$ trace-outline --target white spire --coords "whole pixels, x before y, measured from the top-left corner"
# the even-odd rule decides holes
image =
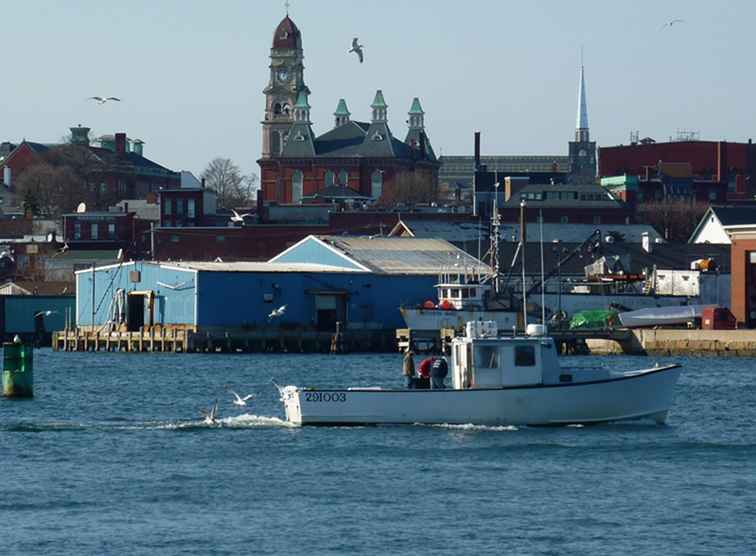
[[[588,130],[589,127],[588,122],[588,118],[584,69],[583,65],[581,63],[580,72],[580,78],[578,100],[578,108],[576,126],[577,130]]]

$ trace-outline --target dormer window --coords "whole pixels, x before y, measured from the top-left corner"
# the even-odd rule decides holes
[[[299,142],[304,142],[305,140],[305,136],[299,131],[294,135],[293,140]]]
[[[383,141],[384,139],[384,135],[377,131],[372,135],[372,140],[378,142]]]

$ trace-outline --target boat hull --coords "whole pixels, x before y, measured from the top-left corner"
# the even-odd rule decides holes
[[[303,389],[291,386],[281,390],[287,421],[298,425],[429,424],[534,425],[560,425],[586,423],[596,423],[648,418],[663,422],[673,402],[674,388],[681,372],[678,364],[625,374],[621,377],[591,382],[481,389],[408,390],[354,389],[339,390],[329,389]]]
[[[437,331],[443,328],[462,330],[467,322],[474,321],[496,321],[498,330],[511,330],[517,323],[517,313],[512,311],[496,310],[447,310],[436,308],[430,309],[401,307],[400,311],[406,324],[407,328],[414,330],[430,330]]]

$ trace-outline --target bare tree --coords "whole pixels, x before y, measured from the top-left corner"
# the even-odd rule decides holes
[[[207,187],[215,190],[218,196],[218,205],[228,208],[248,205],[254,200],[257,187],[257,178],[256,174],[244,175],[236,164],[228,158],[217,157],[210,162],[201,175]]]
[[[397,173],[391,182],[385,187],[379,203],[386,206],[390,206],[400,203],[411,205],[416,204],[433,202],[438,200],[438,191],[436,186],[434,186],[432,174],[429,172],[424,172],[420,170],[408,170]]]
[[[647,202],[638,205],[636,215],[638,222],[651,225],[669,241],[687,242],[708,207],[708,203],[675,200],[671,201]]]

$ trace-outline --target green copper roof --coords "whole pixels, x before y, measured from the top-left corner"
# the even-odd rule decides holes
[[[381,90],[377,90],[375,97],[371,105],[371,108],[387,108],[387,105],[385,101]]]
[[[347,107],[345,100],[342,98],[343,99],[339,99],[339,100],[336,111],[334,114],[336,116],[349,116],[350,114]]]
[[[298,95],[296,103],[294,108],[300,108],[309,109],[310,107],[308,101],[306,92],[303,90],[301,90]]]
[[[419,99],[415,97],[412,102],[411,109],[410,107],[409,114],[420,114],[420,115],[424,114],[424,112],[421,107]]]

